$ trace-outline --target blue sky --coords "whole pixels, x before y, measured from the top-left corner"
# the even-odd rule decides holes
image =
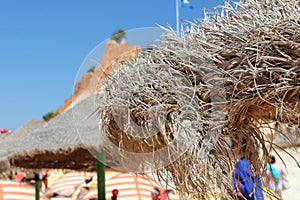
[[[122,29],[126,31],[146,27],[155,27],[159,24],[165,27],[169,25],[175,29],[176,23],[175,0],[118,0],[48,0],[0,0],[0,88],[1,95],[0,112],[0,128],[7,128],[14,130],[34,118],[41,119],[43,115],[52,110],[56,110],[71,96],[78,71],[84,60],[96,46],[102,43],[110,37],[112,33],[118,29]],[[189,0],[194,8],[180,8],[180,20],[192,20],[196,18],[203,18],[203,8],[211,9],[216,6],[222,4],[223,0]]]

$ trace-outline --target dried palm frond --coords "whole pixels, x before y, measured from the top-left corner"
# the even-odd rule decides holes
[[[223,199],[234,199],[233,189],[231,185],[230,172],[236,159],[232,154],[230,147],[232,142],[245,143],[246,156],[252,163],[257,174],[262,176],[270,151],[276,151],[274,138],[282,135],[276,128],[269,126],[269,133],[263,130],[270,122],[300,126],[300,31],[299,0],[247,0],[238,2],[226,2],[213,12],[206,12],[205,20],[200,20],[190,23],[188,30],[180,34],[168,29],[159,44],[150,51],[143,52],[132,62],[127,63],[111,74],[104,88],[105,92],[104,98],[99,99],[99,118],[101,122],[102,138],[105,142],[104,147],[122,161],[125,169],[141,171],[153,168],[159,177],[172,182],[181,193],[206,200],[207,194],[217,194]]]

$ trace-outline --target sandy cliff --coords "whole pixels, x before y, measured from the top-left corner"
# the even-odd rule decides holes
[[[98,80],[105,80],[105,76],[103,72],[104,71],[107,73],[111,72],[113,64],[117,62],[130,60],[136,56],[142,49],[140,46],[130,46],[127,42],[123,40],[123,41],[119,43],[113,40],[109,40],[106,45],[106,49],[103,56],[101,63],[95,68],[93,72],[88,72],[82,76],[81,80],[75,84],[74,90],[72,96],[66,99],[64,103],[58,110],[53,112],[63,113],[67,109],[71,107],[72,103],[76,104],[77,103],[84,99],[88,96],[96,91],[98,86]]]

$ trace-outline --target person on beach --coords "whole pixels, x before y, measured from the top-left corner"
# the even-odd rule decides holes
[[[245,157],[246,146],[246,142],[245,142],[240,146],[237,142],[233,142],[232,146],[232,150],[236,158],[239,158],[236,163],[233,171],[232,178],[232,182],[238,199],[257,200],[264,200],[264,196],[262,188],[262,184],[260,178],[256,176],[255,175],[252,169],[252,165],[251,164]]]
[[[46,191],[48,188],[48,178],[49,174],[48,169],[43,169],[41,173],[40,188],[42,188],[42,185],[43,183]]]
[[[117,200],[118,195],[119,191],[120,190],[114,189],[113,188],[112,193],[111,200]]]
[[[276,160],[274,156],[270,156],[269,164],[268,164],[266,172],[265,184],[279,196],[281,197],[282,195],[283,185],[282,178],[284,175],[282,168],[277,165],[276,164]]]

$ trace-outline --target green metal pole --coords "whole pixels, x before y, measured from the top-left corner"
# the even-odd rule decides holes
[[[98,196],[98,200],[103,200],[107,199],[105,197],[105,152],[102,148],[101,150],[97,151],[97,157],[96,161],[97,169],[97,182]]]
[[[34,173],[35,185],[35,200],[40,200],[40,186],[39,173],[37,172]]]

